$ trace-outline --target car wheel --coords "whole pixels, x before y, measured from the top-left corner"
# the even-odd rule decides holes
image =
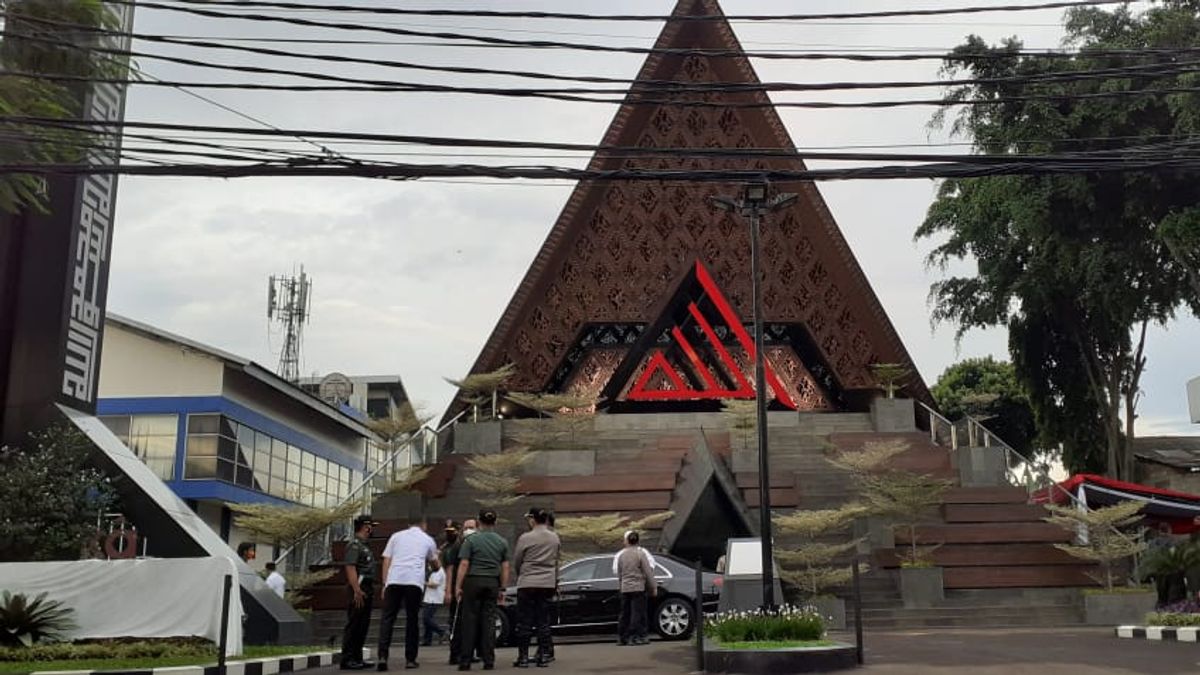
[[[496,646],[504,646],[508,645],[511,635],[510,621],[506,611],[497,607],[495,615]]]
[[[691,603],[684,598],[676,597],[669,597],[658,606],[655,612],[653,621],[655,630],[662,638],[672,640],[681,640],[687,638],[692,631],[694,624],[694,611]]]

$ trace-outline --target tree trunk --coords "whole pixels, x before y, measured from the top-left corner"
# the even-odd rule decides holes
[[[1140,392],[1140,379],[1144,371],[1146,360],[1144,353],[1148,321],[1142,321],[1139,339],[1130,361],[1124,393],[1125,402],[1125,432],[1122,445],[1123,472],[1129,481],[1135,480],[1136,459],[1134,453],[1136,410]]]

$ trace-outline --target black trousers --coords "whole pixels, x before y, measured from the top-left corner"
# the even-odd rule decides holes
[[[520,654],[527,655],[532,636],[536,634],[538,638],[538,654],[549,654],[552,649],[551,637],[550,606],[554,593],[553,588],[519,588],[517,598],[517,611],[518,621],[515,633]]]
[[[647,636],[647,596],[645,591],[621,593],[621,608],[618,626],[618,634],[620,642],[627,642],[632,639]]]
[[[419,640],[419,617],[424,594],[422,588],[409,585],[388,585],[385,590],[383,611],[381,619],[379,647],[379,663],[386,662],[392,640],[395,620],[402,605],[405,611],[405,662],[412,662],[417,660]]]
[[[495,662],[495,614],[497,610],[497,598],[499,591],[499,579],[495,577],[467,576],[463,585],[463,592],[460,610],[460,626],[463,636],[458,655],[460,664],[469,664],[473,653],[477,648],[485,666]]]
[[[343,634],[341,657],[341,664],[363,661],[363,648],[367,636],[375,594],[373,582],[367,581],[361,584],[361,588],[365,595],[362,607],[355,607],[353,589],[347,585],[347,619]]]

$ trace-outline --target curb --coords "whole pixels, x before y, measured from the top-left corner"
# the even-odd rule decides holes
[[[1199,642],[1198,637],[1200,627],[1175,627],[1153,626],[1118,626],[1115,630],[1116,636],[1120,638],[1154,640],[1158,641]]]
[[[226,675],[275,675],[334,665],[340,653],[330,651],[291,656],[281,656],[228,662],[226,666]],[[180,666],[130,670],[82,670],[32,671],[29,675],[208,675],[221,675],[217,664],[200,666]]]

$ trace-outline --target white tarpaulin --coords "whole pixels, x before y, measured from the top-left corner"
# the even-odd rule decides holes
[[[46,591],[48,600],[58,601],[74,610],[73,620],[79,628],[71,634],[73,639],[203,637],[219,644],[224,579],[231,575],[234,581],[230,595],[227,656],[236,656],[242,653],[242,607],[235,565],[226,557],[203,558],[13,563],[0,564],[0,590],[34,596]]]

